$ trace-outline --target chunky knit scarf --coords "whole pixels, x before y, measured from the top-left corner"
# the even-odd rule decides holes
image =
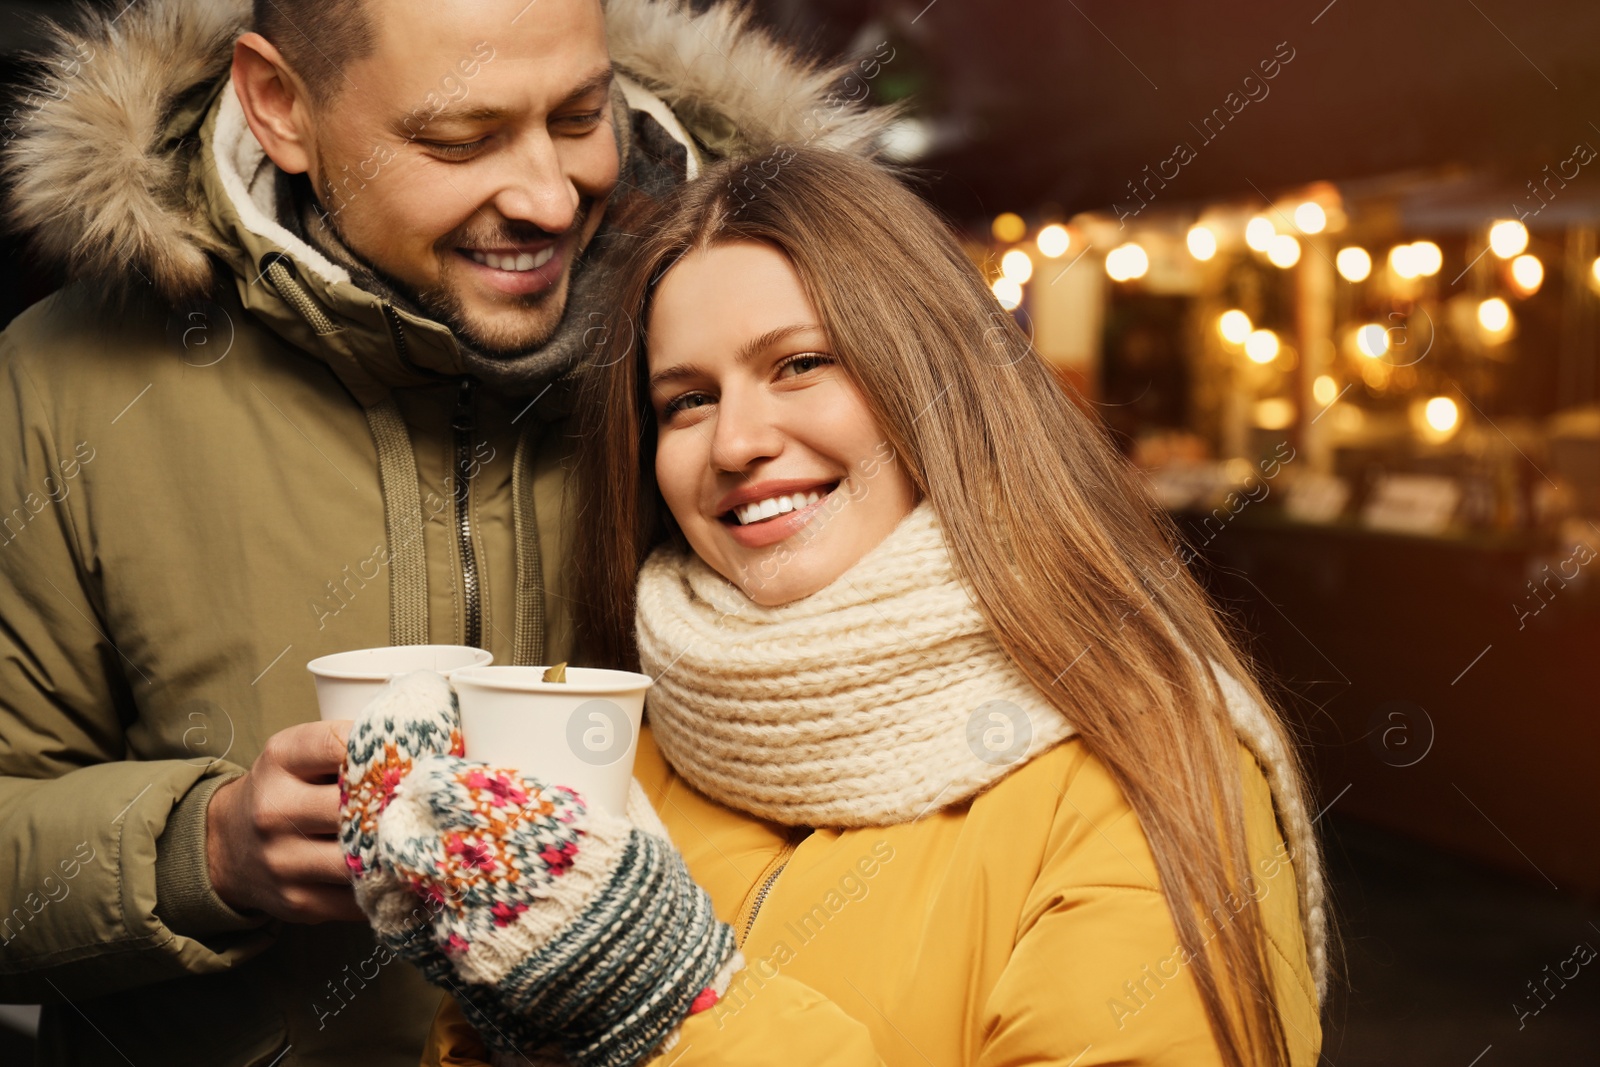
[[[649,720],[662,753],[695,787],[727,805],[788,825],[834,827],[888,825],[912,820],[938,807],[964,801],[1075,731],[1010,663],[951,565],[934,511],[924,502],[886,539],[829,587],[787,605],[762,608],[694,555],[663,547],[650,557],[640,574],[637,625],[642,668],[657,678],[649,694]]]
[[[889,536],[828,588],[778,607],[761,607],[694,555],[664,545],[646,561],[638,585],[637,632],[642,668],[657,679],[649,694],[648,715],[658,746],[676,770],[696,788],[730,807],[787,825],[839,827],[896,824],[963,801],[1076,732],[1006,658],[952,566],[935,514],[924,501]],[[1299,877],[1302,923],[1319,998],[1327,993],[1328,959],[1320,849],[1292,779],[1288,756],[1261,710],[1231,674],[1215,670],[1237,734],[1264,770]]]

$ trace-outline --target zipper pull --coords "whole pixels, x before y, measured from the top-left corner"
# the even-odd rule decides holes
[[[471,378],[463,378],[459,386],[456,410],[452,420],[452,428],[458,432],[469,433],[474,429],[474,418],[473,401],[476,381]]]

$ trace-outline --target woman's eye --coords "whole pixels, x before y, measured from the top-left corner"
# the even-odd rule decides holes
[[[820,353],[802,353],[788,358],[779,366],[778,377],[789,377],[801,375],[833,363],[832,358]]]
[[[669,421],[672,417],[681,412],[707,405],[713,402],[713,398],[703,393],[688,393],[675,398],[665,404],[662,410],[662,421]]]

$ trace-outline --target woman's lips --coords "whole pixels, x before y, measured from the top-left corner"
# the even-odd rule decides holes
[[[759,548],[770,546],[784,540],[798,532],[825,508],[837,486],[827,492],[821,493],[818,500],[803,507],[746,525],[741,525],[731,515],[723,519],[723,524],[731,538],[744,547]]]
[[[519,252],[490,250],[456,249],[457,253],[474,275],[490,288],[508,295],[526,295],[552,288],[561,278],[567,262],[566,241],[562,240],[546,246],[537,252]],[[508,263],[522,264],[539,263],[524,270],[506,269]],[[478,260],[487,259],[487,263]]]

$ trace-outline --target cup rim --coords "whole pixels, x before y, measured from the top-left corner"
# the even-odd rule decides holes
[[[410,673],[402,671],[329,667],[329,661],[356,654],[402,648],[420,651],[431,650],[454,650],[471,651],[477,656],[488,657],[481,662],[476,662],[438,672],[449,677],[462,670],[493,665],[493,654],[476,646],[436,644],[410,646],[404,645],[376,646],[333,653],[313,659],[306,664],[306,669],[316,677],[344,681],[387,681],[399,673]]]
[[[523,672],[542,672],[548,668],[543,665],[502,665],[490,664],[459,669],[452,674],[450,680],[453,686],[472,685],[485,689],[559,695],[616,695],[647,689],[654,681],[653,677],[641,673],[605,668],[569,666],[569,670],[601,673],[609,678],[583,682],[545,682],[536,678],[523,680],[520,676]],[[518,672],[516,677],[506,672]]]

